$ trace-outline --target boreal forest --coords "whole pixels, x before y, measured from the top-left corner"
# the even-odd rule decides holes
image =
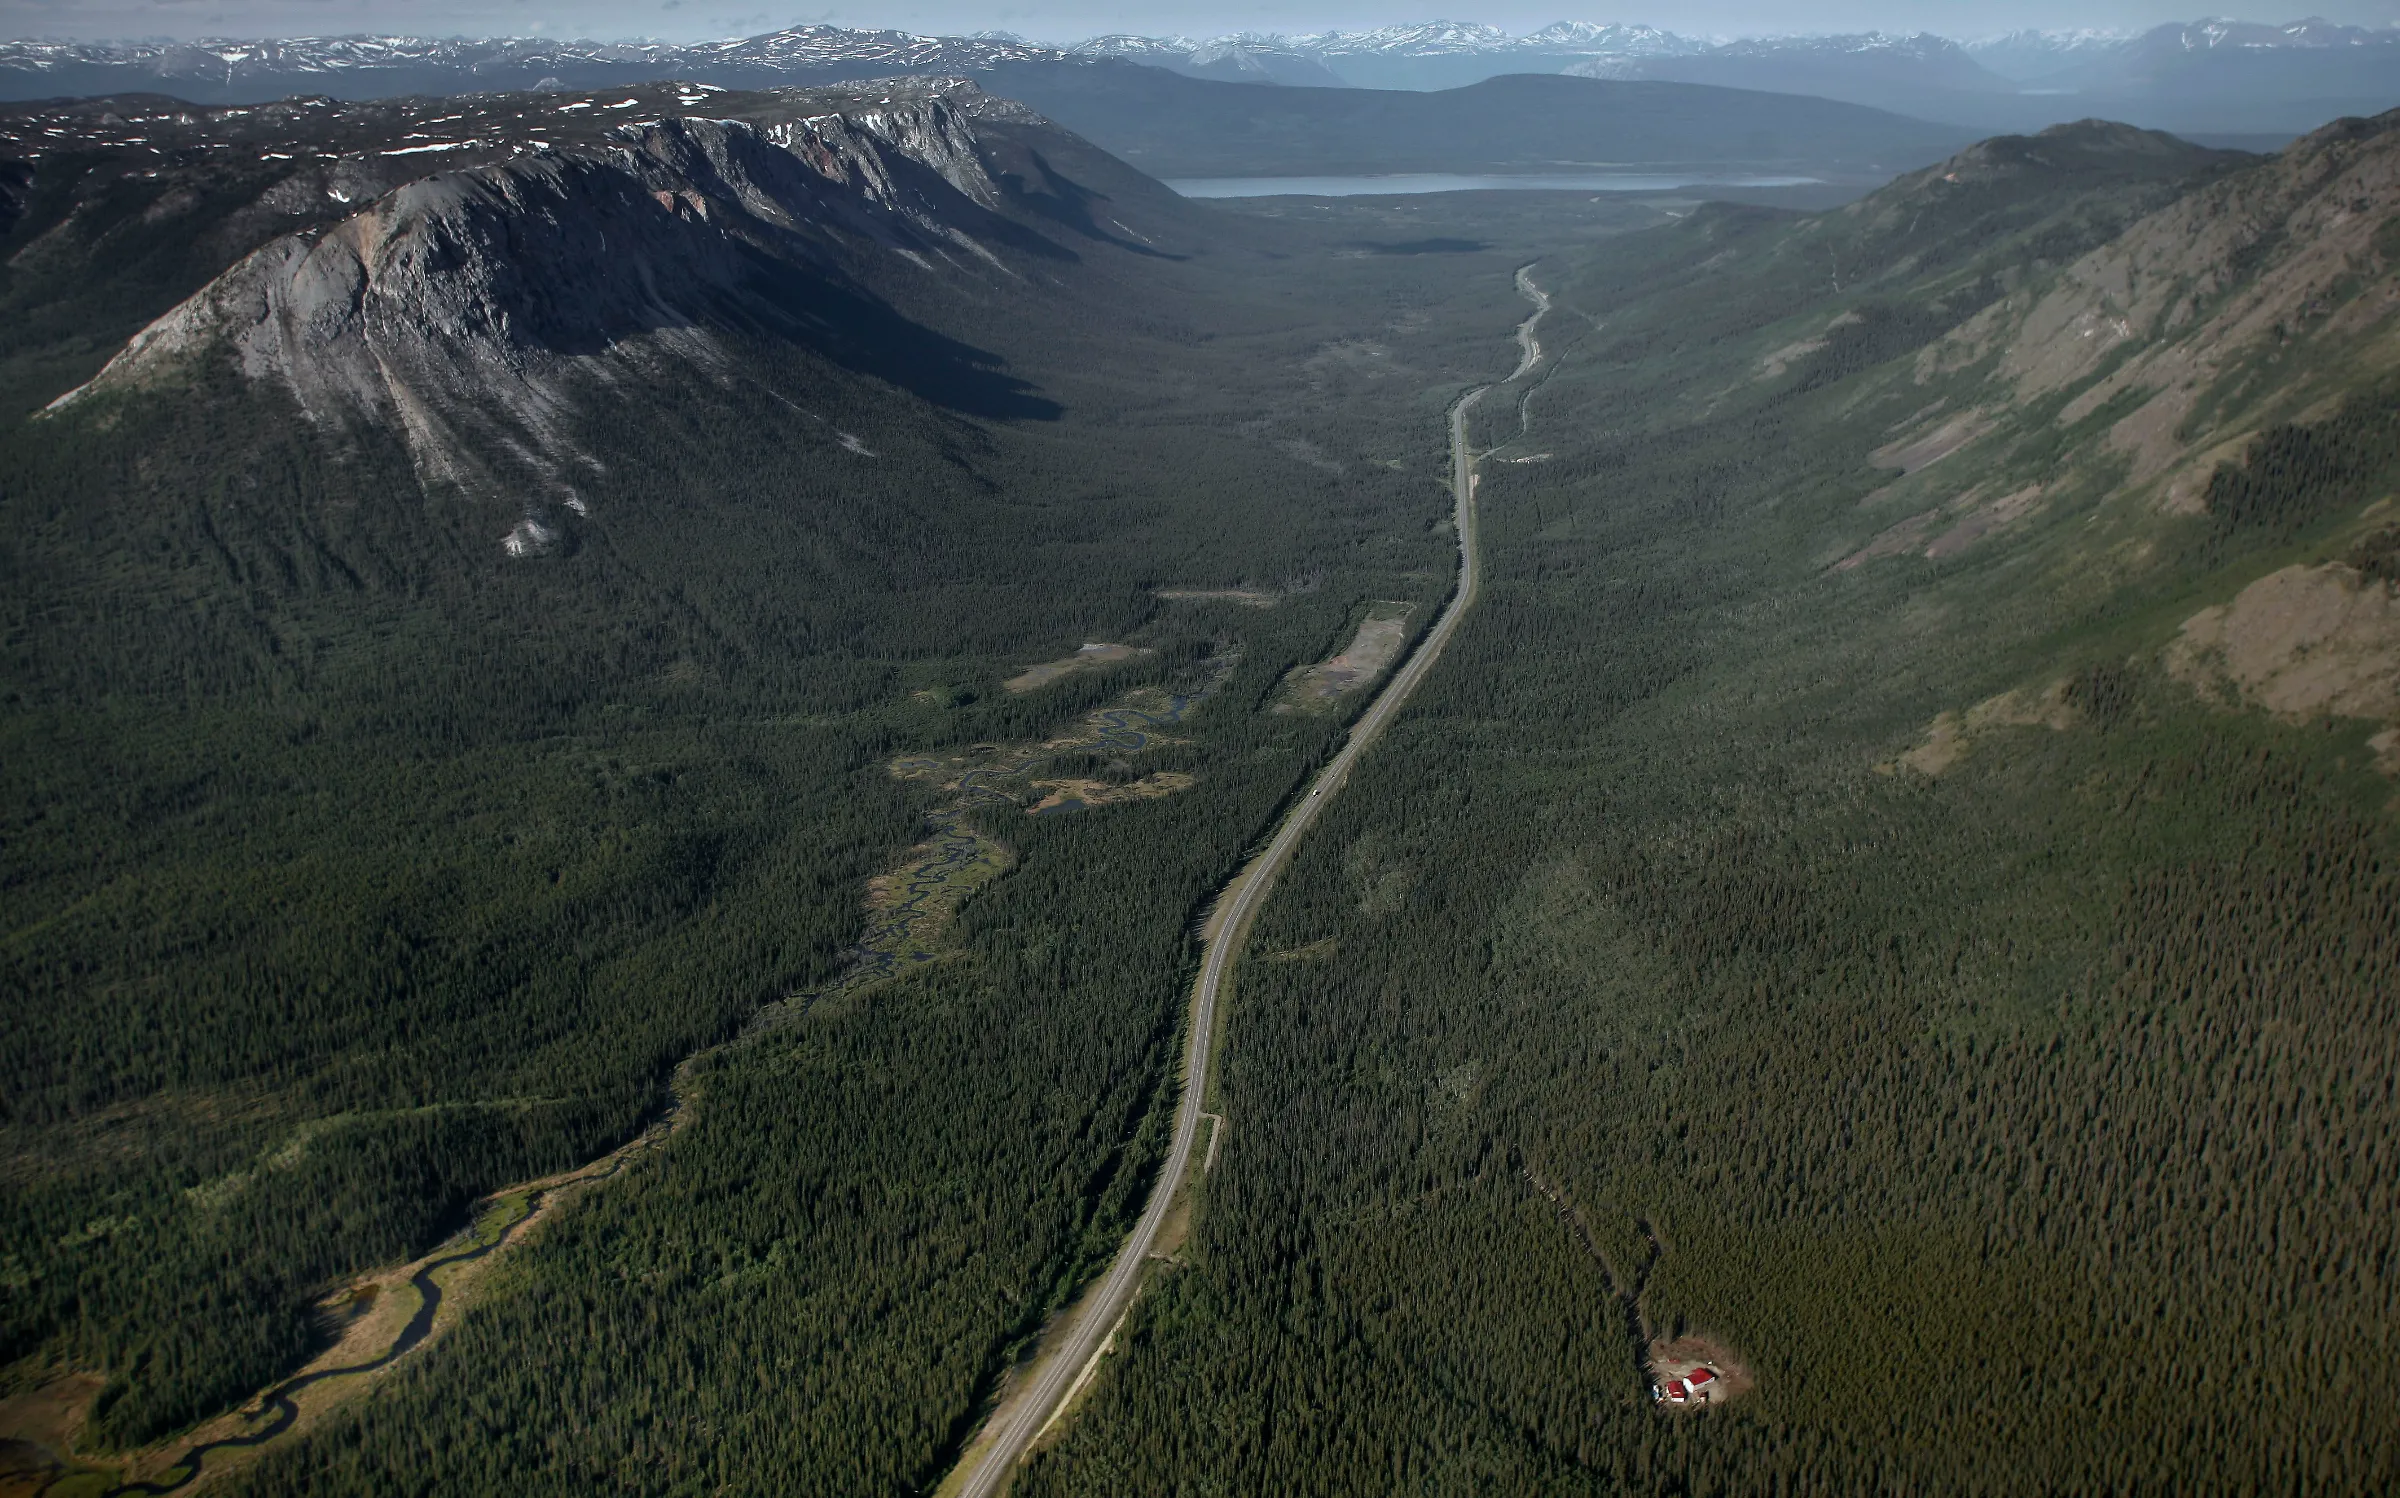
[[[0,107],[0,1494],[1311,1494],[2392,1491],[2400,1466],[2400,109],[2262,140],[2085,119],[1997,135],[1790,91],[1548,67],[1440,93],[1243,81],[986,43],[873,77],[816,60],[534,82],[197,102],[140,87]],[[1541,154],[1617,140],[1639,181],[1376,191],[1372,172],[1530,170],[1491,153],[1513,130]],[[1203,196],[1151,176],[1165,160],[1350,186]]]

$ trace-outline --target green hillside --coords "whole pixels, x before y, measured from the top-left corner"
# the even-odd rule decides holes
[[[1534,268],[1557,301],[1527,411],[1485,408],[1488,597],[1426,695],[1329,816],[1256,934],[1216,1106],[1234,1120],[1188,1258],[1144,1300],[1094,1401],[1021,1486],[1027,1493],[1757,1491],[2382,1491],[2400,1463],[2394,1264],[2400,1063],[2400,620],[2393,585],[2400,118],[2341,125],[2253,166],[2106,126],[1989,143],[1843,210],[1806,218],[1724,207]],[[1648,1364],[1681,1355],[1735,1372],[1733,1400],[1700,1412],[1654,1408]]]

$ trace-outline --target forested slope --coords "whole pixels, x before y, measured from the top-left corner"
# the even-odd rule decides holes
[[[2400,1200],[2400,752],[2400,601],[2394,593],[2400,117],[2341,124],[2255,164],[2104,126],[1990,142],[1843,210],[1808,218],[1724,207],[1537,267],[1556,365],[1483,413],[1487,596],[1420,700],[1329,815],[1260,925],[1231,1017],[1219,1107],[1232,1122],[1187,1258],[1145,1297],[1088,1409],[1026,1476],[1028,1493],[1663,1491],[2384,1491],[2400,1478]],[[1755,1386],[1704,1412],[1654,1407],[1646,1360],[1696,1348]]]

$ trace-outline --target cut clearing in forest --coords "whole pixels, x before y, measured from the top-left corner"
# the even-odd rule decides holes
[[[1278,600],[1278,594],[1270,590],[1241,588],[1169,588],[1155,591],[1154,596],[1165,601],[1226,601],[1257,608],[1272,608]]]
[[[1305,711],[1321,709],[1374,680],[1397,659],[1407,640],[1408,604],[1388,601],[1375,604],[1346,648],[1328,660],[1296,670],[1288,679],[1278,711]]]
[[[1264,963],[1284,963],[1327,959],[1335,955],[1337,948],[1337,938],[1326,937],[1300,946],[1259,954],[1255,960]]]
[[[1114,643],[1086,643],[1070,656],[1033,666],[1002,683],[1006,691],[1019,694],[1032,691],[1074,672],[1117,663],[1152,654],[1149,649]]]
[[[934,1498],[960,1498],[977,1467],[977,1459],[994,1432],[1018,1415],[1036,1394],[1032,1375],[1046,1354],[1071,1338],[1093,1307],[1093,1285],[1086,1285],[1048,1318],[1038,1333],[1018,1349],[1017,1359],[1004,1375],[988,1415],[959,1462],[934,1490]],[[1089,1381],[1079,1377],[1069,1397],[1081,1393]],[[1056,1419],[1055,1411],[1041,1428],[1049,1432]],[[1104,1342],[1100,1352],[1110,1351],[1110,1344]],[[1097,1357],[1085,1364],[1088,1373]]]
[[[1148,1254],[1175,1203],[1190,1164],[1210,1083],[1209,1067],[1226,973],[1249,939],[1252,919],[1308,828],[1391,718],[1425,677],[1478,596],[1479,554],[1474,495],[1475,456],[1467,437],[1473,407],[1494,386],[1481,386],[1465,393],[1448,409],[1448,430],[1459,553],[1458,585],[1413,656],[1353,724],[1347,743],[1320,768],[1305,793],[1292,802],[1269,841],[1224,888],[1205,921],[1206,951],[1193,986],[1182,1087],[1167,1157],[1153,1182],[1148,1202],[1103,1279],[1088,1292],[1092,1308],[1070,1336],[1042,1352],[1022,1403],[993,1413],[939,1491],[967,1498],[996,1498],[1009,1484],[1026,1450],[1056,1424],[1114,1342],[1114,1324],[1102,1311],[1129,1306],[1146,1268]],[[1531,365],[1532,327],[1549,303],[1520,271],[1517,285],[1538,307],[1518,332],[1529,353],[1518,374]],[[1395,622],[1406,620],[1405,605],[1385,605],[1377,611],[1396,610]]]

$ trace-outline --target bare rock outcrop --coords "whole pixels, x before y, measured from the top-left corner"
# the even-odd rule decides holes
[[[2168,671],[2215,701],[2244,703],[2296,720],[2323,714],[2400,723],[2400,599],[2391,585],[2339,564],[2286,567],[2247,586],[2229,604],[2207,608],[2186,621],[2164,657]]]
[[[575,397],[586,381],[712,377],[724,371],[723,330],[790,324],[813,286],[856,297],[860,266],[901,260],[920,274],[951,266],[1007,274],[978,232],[1007,229],[966,115],[932,96],[863,111],[757,127],[742,121],[673,118],[618,128],[602,149],[531,150],[494,164],[427,176],[387,191],[336,224],[273,238],[136,336],[95,379],[51,404],[61,411],[111,388],[143,383],[177,363],[229,347],[246,378],[281,383],[313,422],[384,422],[405,433],[421,475],[521,502],[524,516],[502,542],[511,555],[534,555],[557,544],[589,509],[576,490]]]

